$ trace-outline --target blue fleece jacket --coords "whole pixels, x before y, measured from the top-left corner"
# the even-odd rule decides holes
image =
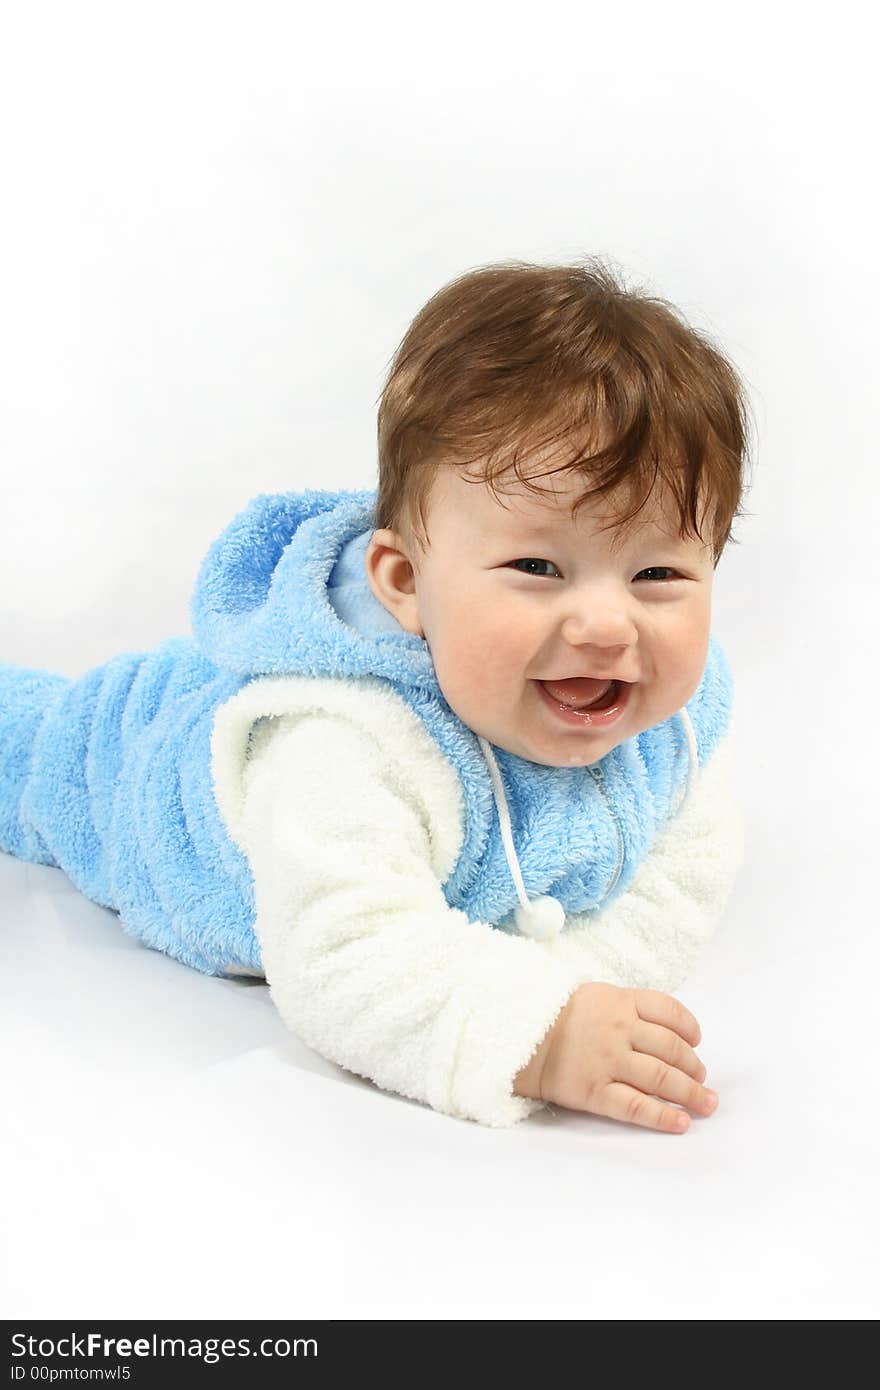
[[[263,969],[254,924],[254,883],[247,860],[230,838],[217,806],[211,775],[211,735],[216,711],[251,680],[270,674],[372,679],[387,682],[417,715],[459,775],[464,793],[465,834],[457,863],[442,888],[449,905],[503,930],[526,930],[514,860],[529,900],[552,896],[567,914],[601,910],[625,890],[660,829],[673,813],[695,757],[701,767],[730,724],[733,690],[730,667],[713,635],[700,685],[683,712],[617,746],[590,768],[550,768],[487,745],[456,716],[441,693],[426,640],[404,631],[372,595],[362,561],[373,525],[375,491],[307,491],[256,496],[208,549],[191,596],[192,635],[172,637],[149,652],[121,653],[77,678],[0,663],[0,848],[27,861],[60,866],[87,897],[119,913],[123,927],[141,941],[209,974],[225,974],[230,968]],[[505,845],[503,823],[508,817],[512,841]]]

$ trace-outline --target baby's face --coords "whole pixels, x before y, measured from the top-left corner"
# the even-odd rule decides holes
[[[601,531],[611,513],[588,501],[573,520],[570,507],[583,488],[570,475],[541,480],[540,487],[554,489],[549,497],[532,494],[520,485],[496,500],[487,484],[468,482],[455,467],[439,468],[427,508],[428,552],[408,554],[394,531],[375,531],[367,555],[367,572],[374,593],[405,629],[425,637],[444,698],[464,723],[495,746],[531,761],[550,766],[592,765],[614,747],[670,717],[689,700],[699,685],[708,652],[713,571],[711,548],[692,538],[678,538],[676,514],[651,499],[639,514],[637,528],[626,535],[613,528]],[[553,697],[546,687],[576,676],[627,683],[622,711],[605,717],[560,711],[559,703],[580,704],[599,688],[567,686]]]

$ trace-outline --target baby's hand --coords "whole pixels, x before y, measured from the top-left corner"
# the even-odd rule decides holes
[[[661,1103],[658,1096],[706,1115],[714,1109],[718,1099],[701,1085],[707,1071],[692,1048],[701,1041],[699,1023],[674,996],[650,989],[630,989],[593,981],[577,988],[526,1067],[515,1078],[513,1093],[677,1134],[689,1128],[689,1117],[681,1110]]]

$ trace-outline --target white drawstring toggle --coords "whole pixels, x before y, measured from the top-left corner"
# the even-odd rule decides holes
[[[546,940],[556,936],[563,930],[566,914],[563,905],[552,896],[541,896],[519,906],[515,912],[515,920],[517,927],[522,934],[535,940]]]

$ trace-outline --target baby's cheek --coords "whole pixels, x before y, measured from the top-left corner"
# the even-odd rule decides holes
[[[446,701],[460,717],[464,717],[462,707],[467,704],[468,697],[473,685],[473,678],[471,672],[473,663],[468,651],[460,646],[447,646],[438,647],[432,651],[433,664],[439,685]]]
[[[675,691],[683,704],[691,697],[700,683],[708,655],[709,639],[709,617],[701,612],[682,620],[681,626],[668,635],[660,647],[658,669],[663,679],[663,683],[671,692]]]
[[[673,678],[669,681],[663,691],[664,703],[668,708],[668,715],[676,713],[692,698],[699,686],[704,667],[704,663],[692,662],[688,669],[677,672]]]
[[[449,632],[445,655],[445,662],[450,679],[466,687],[478,679],[498,669],[503,663],[504,654],[491,634],[480,623],[462,622],[456,629]]]

